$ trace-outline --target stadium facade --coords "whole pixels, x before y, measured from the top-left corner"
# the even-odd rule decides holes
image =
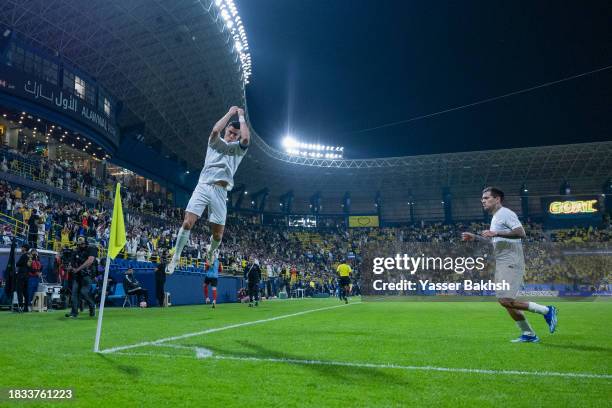
[[[77,150],[133,171],[156,182],[173,195],[177,206],[184,206],[196,182],[204,159],[206,139],[213,124],[232,105],[244,105],[250,65],[242,48],[247,45],[244,31],[228,28],[240,22],[236,12],[227,1],[94,1],[90,2],[33,0],[28,2],[7,1],[0,4],[0,58],[0,105],[7,116],[0,119],[6,143],[15,148],[19,133],[40,123],[65,129],[66,137],[58,139],[50,132],[49,153],[57,142],[70,144]],[[289,214],[341,217],[351,214],[376,215],[386,223],[481,219],[480,190],[492,184],[506,191],[508,204],[520,214],[536,217],[543,215],[542,197],[564,194],[597,196],[603,206],[610,206],[609,180],[612,175],[612,142],[357,160],[303,158],[289,155],[270,146],[255,133],[249,155],[238,172],[230,208],[285,217]],[[244,41],[235,41],[238,34]]]

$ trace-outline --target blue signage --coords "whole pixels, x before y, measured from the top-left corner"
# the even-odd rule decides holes
[[[112,143],[115,147],[119,145],[119,130],[113,117],[108,116],[72,93],[45,81],[30,76],[13,68],[2,65],[0,69],[0,91],[19,97],[68,116],[103,136]]]

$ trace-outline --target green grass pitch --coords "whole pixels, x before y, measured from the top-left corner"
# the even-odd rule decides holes
[[[101,346],[105,350],[117,348],[115,352],[96,354],[92,352],[96,321],[83,314],[76,320],[64,319],[64,311],[22,314],[0,313],[1,328],[2,406],[71,406],[136,407],[147,406],[276,407],[394,407],[417,406],[482,407],[601,407],[612,405],[612,302],[555,302],[560,309],[558,333],[550,335],[541,315],[527,315],[542,340],[540,344],[512,344],[508,341],[518,335],[515,325],[500,306],[492,302],[361,302],[356,297],[345,307],[336,299],[314,299],[262,302],[257,309],[238,304],[222,304],[214,311],[208,306],[173,307],[165,309],[106,309]],[[73,389],[74,401],[18,402],[6,400],[8,388]],[[202,334],[183,336],[218,328]],[[139,347],[120,348],[138,343]]]

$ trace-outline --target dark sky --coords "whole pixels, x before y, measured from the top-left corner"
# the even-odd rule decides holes
[[[244,23],[252,54],[253,72],[247,91],[249,113],[254,128],[269,144],[279,147],[281,138],[288,130],[299,139],[312,143],[345,145],[345,157],[356,158],[409,155],[608,140],[612,140],[612,69],[523,94],[422,120],[366,132],[358,131],[474,102],[612,65],[612,4],[608,1],[566,2],[550,1],[456,1],[440,2],[340,0],[238,0],[237,4]]]

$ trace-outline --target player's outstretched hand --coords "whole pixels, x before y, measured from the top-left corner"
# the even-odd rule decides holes
[[[237,114],[240,108],[236,106],[232,106],[229,110],[230,115],[232,115],[232,116]]]
[[[472,233],[467,232],[463,232],[461,236],[462,240],[465,241],[473,241],[476,239],[476,235]]]

